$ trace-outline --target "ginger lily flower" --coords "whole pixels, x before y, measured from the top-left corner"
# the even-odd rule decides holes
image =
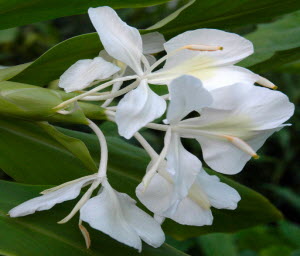
[[[268,137],[286,125],[282,124],[291,117],[294,111],[294,106],[283,93],[260,87],[249,84],[236,84],[216,89],[209,92],[204,88],[200,80],[191,76],[184,75],[172,81],[169,87],[171,99],[167,114],[166,122],[171,125],[165,128],[167,132],[171,130],[171,137],[178,142],[171,142],[174,144],[181,145],[179,137],[196,139],[200,144],[205,162],[214,170],[226,174],[234,174],[240,172],[248,160],[252,157],[258,157],[256,151],[261,147]],[[196,111],[201,116],[181,120],[192,111]],[[149,182],[149,177],[156,172],[154,167],[145,175],[145,183]],[[180,159],[180,146],[177,146],[175,152],[178,152],[176,156]],[[160,161],[167,155],[164,151],[164,155],[160,157]]]
[[[171,172],[164,168],[160,168],[158,172],[152,178],[146,189],[142,183],[137,187],[136,192],[138,198],[148,209],[155,213],[156,219],[162,221],[166,218],[169,218],[181,224],[186,225],[198,226],[211,225],[213,221],[213,216],[211,211],[211,207],[219,209],[226,209],[233,210],[237,208],[237,203],[241,200],[240,196],[236,190],[226,184],[221,182],[217,176],[208,175],[202,168],[185,197],[174,202],[174,194],[176,194],[176,184],[173,179]]]
[[[126,64],[136,73],[139,78],[137,82],[137,88],[129,92],[120,100],[116,113],[116,121],[118,125],[119,133],[126,138],[130,138],[135,132],[148,123],[159,117],[165,112],[166,104],[163,98],[159,96],[150,89],[147,82],[147,79],[143,77],[144,73],[144,68],[148,68],[151,66],[143,53],[143,44],[141,35],[137,29],[129,26],[119,18],[115,11],[108,7],[100,7],[98,8],[90,8],[88,12],[92,22],[99,35],[101,41],[107,53],[112,57]],[[159,45],[149,44],[153,46],[144,45],[144,49],[147,53],[151,53],[156,50],[160,51]]]
[[[80,216],[79,227],[85,239],[87,247],[91,246],[88,232],[82,225],[82,221],[88,222],[92,227],[105,233],[118,241],[135,248],[141,251],[141,239],[153,247],[158,247],[164,242],[165,237],[159,223],[146,213],[137,207],[134,200],[127,195],[116,191],[109,184],[106,177],[107,155],[107,146],[104,136],[99,128],[92,122],[92,121],[88,124],[98,136],[101,148],[101,158],[98,173],[77,179],[49,189],[41,192],[43,195],[27,201],[17,206],[9,211],[10,217],[20,217],[32,214],[37,211],[47,210],[58,204],[78,197],[82,188],[90,185],[89,188],[77,203],[69,215],[57,223],[63,224],[68,221],[80,210]],[[102,183],[102,188],[97,196],[91,198],[92,194]]]
[[[240,61],[253,53],[253,44],[248,40],[236,34],[214,29],[199,29],[185,32],[173,38],[163,45],[167,53],[165,57],[166,63],[162,69],[148,75],[149,82],[155,84],[169,84],[175,78],[185,74],[194,76],[200,79],[207,91],[240,82],[249,83],[253,84],[255,82],[274,89],[277,88],[271,82],[253,73],[247,69],[233,65]],[[205,49],[205,46],[209,46],[206,51],[199,51],[198,48]]]

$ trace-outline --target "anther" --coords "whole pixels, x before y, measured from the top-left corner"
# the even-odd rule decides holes
[[[278,87],[272,83],[272,82],[267,79],[263,77],[259,76],[259,79],[255,82],[265,87],[270,88],[275,90],[279,88]]]
[[[214,46],[204,45],[200,45],[194,44],[196,45],[187,45],[182,47],[182,49],[186,49],[194,51],[214,51],[223,50],[223,47],[221,46]]]
[[[222,136],[227,139],[229,141],[234,145],[246,153],[252,156],[254,159],[258,159],[259,157],[255,151],[254,151],[250,145],[249,145],[244,141],[236,137],[224,135]]]

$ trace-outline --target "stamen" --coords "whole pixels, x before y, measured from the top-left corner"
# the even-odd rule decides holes
[[[187,46],[183,46],[182,49],[186,49],[194,51],[214,51],[223,50],[223,47],[221,46],[217,46],[201,45],[185,45]]]
[[[124,82],[117,82],[113,84],[112,89],[110,93],[113,93],[118,91],[121,87],[123,83]],[[101,107],[105,108],[109,106],[113,100],[115,98],[111,98],[106,100],[105,101],[101,106]],[[124,67],[125,66],[122,70],[123,71],[119,73],[118,76],[121,77],[123,76],[126,70],[126,66],[123,62]],[[114,79],[117,78],[113,76]]]
[[[68,214],[65,218],[58,222],[58,224],[63,224],[69,221],[80,209],[90,198],[93,192],[100,184],[102,180],[99,178],[95,180],[87,191],[81,198],[72,210],[69,215]]]
[[[136,79],[139,77],[136,75],[132,75],[134,76],[128,76],[115,79],[100,85],[84,93],[74,97],[70,99],[65,101],[53,108],[53,109],[58,110],[62,109],[66,106],[74,102],[92,94],[99,91],[100,90],[105,89],[105,88],[110,86],[116,82],[126,81],[129,80]]]
[[[150,68],[145,71],[145,76],[149,75],[154,69],[169,58],[173,56],[178,52],[186,49],[196,51],[214,51],[223,50],[223,48],[222,46],[218,46],[200,45],[188,45],[181,47],[167,54],[154,63]]]
[[[246,153],[250,155],[255,159],[258,159],[259,157],[255,151],[254,151],[250,145],[249,145],[244,141],[239,138],[231,136],[223,135],[222,137],[226,138],[229,141],[234,145]]]
[[[94,101],[99,101],[103,100],[112,99],[114,98],[122,95],[137,87],[139,84],[139,80],[136,81],[120,90],[111,93],[107,92],[102,94],[104,95],[96,96],[89,96],[81,98],[81,100]]]
[[[85,176],[68,182],[62,184],[55,187],[50,188],[45,190],[39,193],[42,194],[43,194],[43,195],[48,193],[56,191],[64,187],[81,181],[90,177],[95,177],[95,179],[97,174],[93,174],[91,175]],[[90,185],[88,184],[87,184],[85,185]]]
[[[171,139],[171,134],[172,136],[171,129],[169,126],[164,139],[164,147],[159,156],[148,172],[146,174],[143,179],[144,191],[146,190],[151,180],[157,171],[157,170],[159,166],[165,158],[167,154],[170,145]]]
[[[94,131],[99,141],[100,147],[100,162],[98,172],[98,177],[102,178],[105,177],[106,177],[107,168],[108,154],[108,150],[106,141],[105,137],[103,133],[95,123],[88,119],[89,123],[89,127]]]
[[[80,220],[78,225],[81,232],[85,240],[86,245],[87,249],[89,249],[91,245],[91,241],[89,233],[86,228],[82,225],[82,220]]]
[[[259,76],[259,79],[255,82],[265,87],[270,88],[275,90],[279,88],[278,87],[272,83],[272,82],[267,79],[263,77]]]

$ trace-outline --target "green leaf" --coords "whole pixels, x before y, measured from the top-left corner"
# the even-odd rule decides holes
[[[167,18],[171,21],[157,30],[163,34],[168,38],[172,37],[180,33],[190,30],[201,28],[210,28],[227,29],[231,27],[239,26],[249,24],[255,24],[268,21],[277,16],[294,11],[300,8],[300,2],[296,0],[289,0],[285,1],[277,0],[264,0],[260,1],[252,0],[214,0],[208,1],[196,0],[195,3],[184,10],[177,16],[173,19]],[[164,22],[158,22],[160,23],[149,28],[156,28],[164,24]]]
[[[290,256],[293,250],[290,247],[286,246],[278,246],[274,245],[274,246],[264,249],[258,254],[261,256],[272,256],[276,255],[285,256]]]
[[[255,53],[240,63],[243,66],[251,67],[251,69],[257,72],[266,72],[282,65],[299,59],[300,55],[299,51],[300,47],[300,30],[299,26],[300,20],[300,11],[299,11],[286,15],[274,22],[266,24],[262,24],[258,26],[257,30],[247,35],[246,38],[253,42],[255,51]]]
[[[42,86],[48,83],[53,80],[58,79],[62,73],[78,60],[83,59],[95,58],[103,48],[97,33],[91,33],[78,36],[72,38],[64,41],[56,45],[46,52],[20,72],[13,77],[9,79],[13,81],[25,83]]]
[[[25,182],[33,184],[58,184],[83,176],[91,174],[87,169],[83,167],[82,163],[55,141],[47,136],[40,130],[32,124],[24,122],[14,122],[7,120],[0,120],[0,151],[3,152],[0,156],[0,168],[19,182]],[[163,225],[164,230],[176,239],[183,239],[213,232],[232,232],[240,229],[278,220],[282,217],[280,212],[264,197],[256,192],[225,177],[218,175],[223,181],[238,190],[242,198],[237,210],[232,211],[228,210],[212,210],[215,218],[213,226],[195,227],[184,226],[177,224],[168,219]],[[121,139],[113,137],[107,137],[109,151],[108,176],[111,183],[118,191],[125,192],[134,197],[134,192],[145,172],[149,159],[145,151],[127,143]],[[85,143],[96,162],[99,160],[99,147],[97,139],[95,135],[58,128],[59,130],[67,135],[80,139]]]
[[[79,14],[87,13],[88,8],[91,7],[105,6],[108,5],[114,8],[133,8],[150,6],[163,3],[170,1],[171,0],[146,0],[142,1],[138,0],[104,0],[100,1],[96,0],[89,0],[91,1],[81,0],[63,1],[55,0],[48,1],[38,0],[26,0],[26,3],[22,0],[16,0],[10,1],[4,0],[0,0],[0,29],[4,29],[28,24],[40,21],[43,21],[60,17],[72,15]]]
[[[80,140],[66,135],[57,130],[55,127],[47,123],[43,122],[39,122],[38,125],[52,137],[63,146],[68,150],[77,158],[90,170],[96,173],[97,169],[97,168],[94,161],[91,156],[85,144]]]
[[[143,250],[141,254],[135,250],[116,241],[104,234],[90,228],[86,224],[86,227],[90,233],[92,244],[90,249],[86,249],[84,241],[78,228],[76,218],[67,224],[61,225],[55,223],[68,214],[75,202],[66,202],[60,205],[56,206],[52,210],[40,212],[26,217],[18,218],[9,218],[6,214],[10,209],[23,202],[34,197],[38,196],[38,193],[46,188],[45,186],[32,186],[0,181],[0,254],[6,255],[23,256],[37,256],[70,255],[74,256],[97,255],[141,255],[150,256],[159,255],[166,256],[170,255],[181,256],[187,255],[165,244],[162,247],[155,249],[143,243]]]
[[[215,234],[210,234],[202,236],[201,236],[197,239],[205,256],[238,256],[238,249],[236,245],[235,244],[234,238],[231,234],[227,234],[217,233]]]
[[[18,74],[28,67],[32,63],[25,63],[20,65],[9,67],[1,69],[0,70],[0,82],[3,81],[9,80],[10,79]]]

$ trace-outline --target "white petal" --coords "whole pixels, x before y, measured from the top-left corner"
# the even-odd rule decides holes
[[[97,8],[89,8],[88,13],[91,20],[93,24],[99,35],[101,41],[105,49],[112,57],[125,63],[128,65],[139,75],[143,73],[141,66],[142,48],[142,40],[138,30],[135,28],[129,26],[119,18],[116,12],[112,8],[108,7],[99,7]]]
[[[169,216],[165,216],[172,219],[180,224],[185,225],[200,226],[207,225],[211,225],[213,221],[213,218],[211,210],[206,210],[202,208],[188,197],[187,197],[181,201],[178,205],[177,209],[175,213]]]
[[[157,32],[151,32],[153,33],[149,33],[142,35],[143,47],[143,53],[146,54],[152,54],[164,51],[164,45],[162,45],[166,42],[163,35],[161,33]]]
[[[201,161],[195,156],[186,150],[183,146],[178,135],[176,134],[172,134],[171,142],[167,156],[167,171],[171,174],[174,185],[173,198],[174,202],[179,201],[186,197],[192,184],[193,184],[196,178],[202,167]]]
[[[202,149],[204,161],[214,170],[218,172],[231,175],[240,172],[248,161],[251,159],[251,156],[247,154],[243,151],[225,139],[223,140],[217,137],[208,137],[200,136],[196,138],[200,144]],[[256,151],[261,147],[269,136],[270,136],[280,128],[274,128],[276,129],[265,130],[261,131],[253,132],[252,136],[247,140],[245,138],[245,142],[252,147],[253,150]]]
[[[164,68],[170,68],[189,61],[194,62],[194,66],[205,68],[214,66],[229,65],[236,63],[253,53],[253,46],[251,42],[244,38],[236,34],[214,29],[198,29],[185,32],[173,38],[163,45],[168,53],[169,53],[181,47],[188,45],[195,45],[222,46],[223,50],[207,52],[209,51],[203,51],[181,50],[173,56],[168,59]]]
[[[89,177],[78,182],[66,186],[53,192],[50,192],[46,194],[32,199],[25,202],[10,210],[9,213],[10,217],[19,217],[28,215],[33,213],[36,211],[40,211],[47,210],[51,208],[55,205],[62,202],[74,199],[79,195],[82,187],[89,184],[95,177]]]
[[[231,85],[237,83],[248,83],[252,84],[259,80],[259,76],[255,74],[249,70],[241,67],[230,65],[231,66],[203,68],[201,67],[196,69],[189,65],[183,66],[180,65],[172,69],[168,70],[162,69],[158,71],[151,74],[149,81],[152,84],[170,84],[171,81],[181,75],[191,75],[200,79],[203,84],[203,87],[209,91],[219,88]]]
[[[236,84],[231,86],[214,90],[212,93],[214,100],[212,107],[220,109],[232,109],[236,113],[241,113],[249,117],[255,124],[255,129],[258,130],[275,128],[279,126],[287,120],[293,115],[295,107],[289,100],[287,96],[281,92],[262,87],[256,86],[249,84]]]
[[[212,97],[207,90],[203,88],[201,81],[193,76],[184,75],[172,81],[169,87],[170,97],[171,101],[168,110],[167,115],[167,119],[169,123],[173,124],[177,123],[188,114],[193,111],[199,111],[204,107],[209,106],[212,102]]]
[[[123,209],[124,214],[133,229],[135,230],[142,240],[153,247],[157,248],[163,244],[165,240],[165,236],[162,230],[160,224],[156,220],[146,213],[140,209],[133,203],[127,199],[127,195],[119,193],[120,200],[124,200]]]
[[[185,225],[193,225],[198,226],[207,225],[211,225],[213,218],[212,214],[210,210],[206,210],[187,197],[178,202],[174,205],[172,198],[174,194],[174,185],[166,180],[166,179],[159,174],[155,174],[150,183],[145,190],[142,183],[138,186],[136,190],[136,194],[139,199],[150,211],[154,212],[157,216],[170,218],[179,223]]]
[[[142,245],[141,240],[135,230],[131,226],[128,222],[122,211],[122,204],[127,202],[121,202],[117,192],[112,189],[110,185],[106,182],[103,182],[103,189],[100,194],[92,198],[86,202],[84,206],[80,210],[80,219],[88,223],[92,227],[103,232],[118,241],[134,248],[140,251]]]
[[[192,72],[190,74],[200,79],[203,83],[204,88],[210,91],[217,88],[228,86],[233,84],[242,82],[245,83],[254,84],[258,79],[258,75],[255,74],[247,69],[241,67],[235,66],[226,66],[224,67],[217,67],[206,69],[202,69],[198,71]]]
[[[84,221],[88,222],[92,227],[107,234],[118,241],[135,248],[141,251],[141,245],[142,247],[141,239],[147,243],[154,247],[159,247],[165,240],[164,234],[159,224],[149,215],[144,212],[135,205],[135,201],[127,195],[113,190],[106,180],[103,183],[103,189],[99,195],[89,200],[80,210],[80,218]]]
[[[83,89],[89,86],[93,81],[98,80],[106,79],[120,70],[120,68],[113,64],[104,60],[102,57],[97,57],[93,59],[86,59],[78,61],[74,64],[61,75],[59,82],[59,87],[63,88],[66,92],[70,92]]]
[[[166,103],[164,99],[153,92],[149,87],[146,80],[142,80],[137,88],[131,91],[124,96],[119,103],[117,108],[116,117],[116,122],[118,126],[119,134],[124,137],[128,139],[132,137],[134,133],[144,126],[148,123],[161,116],[165,111],[166,107]]]
[[[144,185],[145,184],[141,183],[139,184],[136,189],[136,194],[139,200],[151,211],[155,213],[161,214],[170,207],[171,200],[173,189],[173,185],[164,178],[159,174],[155,174],[152,178],[149,184],[145,190]]]
[[[207,195],[211,205],[216,208],[219,209],[229,209],[233,210],[237,208],[237,204],[240,200],[241,198],[238,192],[234,189],[228,185],[222,182],[220,182],[220,179],[216,176],[208,175],[202,168],[202,170],[199,174],[196,180],[195,185],[198,185],[204,192]]]

